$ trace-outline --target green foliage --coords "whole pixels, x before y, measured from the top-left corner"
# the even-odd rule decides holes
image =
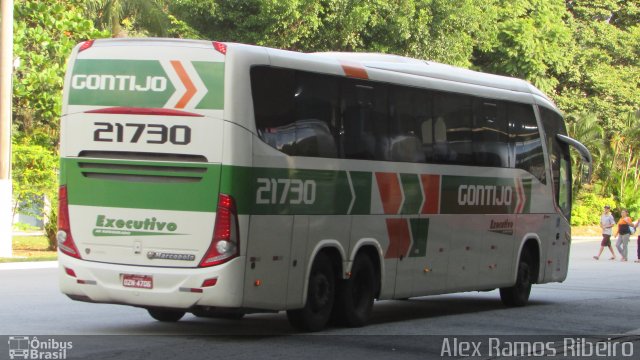
[[[13,174],[12,178],[13,182],[13,192],[16,205],[13,211],[14,215],[18,212],[38,217],[41,217],[34,210],[44,209],[46,199],[55,202],[57,190],[57,177],[58,157],[49,149],[39,145],[35,145],[14,143],[12,154]]]
[[[571,29],[567,24],[569,20],[563,0],[522,0],[518,1],[502,0],[497,2],[497,41],[492,48],[483,51],[479,51],[477,55],[477,63],[483,69],[493,72],[521,78],[528,80],[547,94],[554,94],[559,81],[558,76],[567,72],[571,66],[574,50],[574,45]]]
[[[129,34],[133,34],[137,36],[147,36],[145,35],[166,37],[171,21],[164,8],[164,1],[160,0],[86,0],[85,12],[93,17],[95,26],[99,29],[109,31],[112,37],[125,37]]]
[[[569,10],[574,19],[570,24],[578,50],[573,57],[571,70],[564,74],[558,87],[559,96],[555,99],[563,110],[569,113],[593,113],[599,118],[606,132],[618,132],[623,126],[626,114],[637,110],[640,106],[640,44],[640,0],[594,0],[590,1],[567,1]]]
[[[20,64],[15,73],[13,85],[13,118],[19,132],[30,136],[37,132],[40,139],[50,148],[54,147],[58,140],[58,122],[61,112],[61,92],[63,83],[66,61],[74,45],[81,41],[92,38],[103,37],[104,33],[98,32],[94,29],[90,20],[86,20],[80,10],[81,1],[39,0],[21,0],[15,2],[14,13],[15,20],[14,35],[14,57],[20,60]]]
[[[581,192],[572,208],[571,224],[574,226],[595,225],[599,224],[601,214],[605,205],[610,205],[613,209],[615,206],[615,201],[612,196],[607,197],[603,197],[593,192]]]

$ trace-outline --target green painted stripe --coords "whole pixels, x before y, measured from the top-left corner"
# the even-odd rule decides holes
[[[220,164],[165,163],[137,161],[72,159],[66,158],[61,160],[61,169],[64,173],[61,177],[61,183],[67,185],[68,191],[69,203],[73,205],[172,210],[185,211],[215,212],[220,178]],[[202,168],[206,171],[197,174],[187,173],[191,176],[202,177],[198,182],[175,182],[176,173],[175,169],[181,167],[186,169],[197,168]],[[89,166],[94,163],[107,164],[112,164],[116,167],[111,170],[103,168],[99,169],[101,175],[112,175],[112,178],[94,177],[87,177],[88,173],[97,173]],[[145,170],[150,167],[157,168],[166,167],[172,170],[166,172]],[[140,170],[118,169],[121,164],[130,167],[139,166]],[[132,175],[136,175],[140,177],[132,180]],[[89,167],[81,167],[81,164],[88,164]]]
[[[297,169],[257,168],[222,166],[221,191],[232,195],[236,200],[239,213],[248,214],[270,214],[274,215],[295,214],[306,214],[310,215],[327,214],[347,214],[352,197],[347,176],[345,171],[332,171]]]
[[[218,193],[223,192],[234,196],[239,214],[280,215],[346,215],[353,200],[350,215],[371,215],[373,176],[371,172],[349,172],[355,193],[354,200],[350,187],[346,171],[247,167],[200,163],[174,163],[76,158],[63,158],[61,162],[60,184],[67,185],[70,204],[94,206],[212,212],[216,211]],[[442,214],[501,214],[513,213],[518,199],[514,180],[509,178],[491,178],[451,176],[442,176]],[[401,213],[408,215],[419,214],[422,199],[419,178],[417,174],[400,174],[405,198]],[[529,213],[532,182],[522,181],[526,197],[524,211]],[[468,198],[473,195],[475,190],[474,203],[459,204],[461,194]],[[506,190],[511,194],[510,202],[498,204]],[[424,225],[417,225],[416,231],[420,231]]]
[[[200,101],[196,107],[198,109],[223,109],[224,103],[224,74],[225,64],[221,62],[211,62],[193,61],[192,64],[203,82],[208,91],[204,98]]]
[[[404,194],[404,202],[401,211],[402,214],[417,214],[421,211],[420,207],[422,204],[423,200],[420,180],[417,174],[400,174],[400,177]]]
[[[413,241],[411,249],[408,255],[410,257],[422,257],[426,256],[427,241],[428,237],[429,223],[429,218],[418,218],[416,219],[410,219],[410,224],[412,237]]]
[[[350,174],[355,194],[355,200],[350,214],[355,215],[370,214],[371,210],[372,172],[361,172],[351,171]]]

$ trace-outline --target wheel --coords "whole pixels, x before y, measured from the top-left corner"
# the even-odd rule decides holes
[[[165,322],[176,322],[180,320],[186,313],[183,311],[172,310],[156,308],[148,308],[147,310],[151,317],[158,321]]]
[[[338,286],[337,297],[337,302],[334,317],[337,323],[352,327],[359,327],[364,325],[369,319],[372,309],[375,296],[376,282],[375,270],[371,260],[367,255],[359,255],[356,258],[352,267],[351,276],[349,279],[341,281]]]
[[[523,306],[527,304],[531,290],[532,284],[532,265],[528,255],[525,252],[521,257],[518,267],[518,270],[516,282],[514,286],[500,289],[500,296],[503,304],[510,307]]]
[[[319,253],[315,259],[310,272],[306,303],[303,309],[287,310],[287,316],[289,321],[293,327],[299,330],[312,332],[322,330],[329,321],[334,303],[335,297],[335,274],[329,257],[323,253]]]

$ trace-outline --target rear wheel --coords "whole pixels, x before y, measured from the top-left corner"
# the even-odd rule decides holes
[[[310,272],[306,303],[303,309],[287,310],[287,317],[292,326],[303,331],[318,331],[323,329],[329,321],[334,303],[335,293],[335,274],[329,257],[323,253],[319,253],[315,259]]]
[[[500,289],[500,296],[503,304],[510,307],[523,306],[527,304],[531,290],[533,279],[533,265],[529,255],[525,251],[522,255],[519,262],[516,283],[511,287]]]
[[[172,310],[156,308],[149,308],[147,310],[151,317],[158,321],[165,322],[176,322],[180,320],[186,313],[183,311]]]
[[[336,322],[352,327],[359,327],[364,325],[369,319],[372,309],[375,296],[376,280],[375,271],[371,259],[367,256],[362,254],[356,257],[353,264],[350,278],[339,283],[337,295],[336,313],[334,315]]]

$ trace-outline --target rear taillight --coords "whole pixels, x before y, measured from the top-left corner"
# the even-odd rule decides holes
[[[227,45],[221,42],[214,41],[213,43],[214,49],[221,53],[221,54],[226,55],[227,49]]]
[[[92,46],[95,40],[90,40],[83,42],[80,47],[78,51],[78,52],[82,52],[82,51],[86,50]]]
[[[81,259],[81,257],[72,237],[70,229],[70,225],[68,203],[67,187],[62,185],[59,189],[59,200],[58,223],[58,230],[57,235],[58,247],[60,251],[69,256]]]
[[[219,194],[217,210],[213,236],[210,246],[200,264],[199,267],[205,267],[217,265],[224,263],[238,256],[239,254],[239,232],[238,227],[237,212],[234,199],[230,196],[225,194]]]

